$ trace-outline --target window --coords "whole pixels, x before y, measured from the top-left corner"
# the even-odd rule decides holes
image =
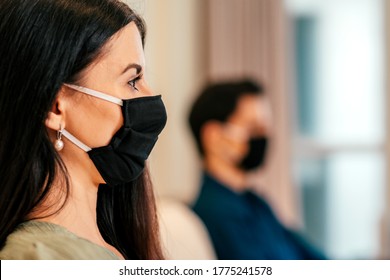
[[[380,253],[380,230],[385,208],[386,179],[385,166],[385,130],[384,39],[383,20],[384,2],[380,0],[331,0],[325,1],[305,0],[286,0],[294,29],[295,63],[293,75],[296,84],[295,97],[296,124],[294,144],[296,173],[296,180],[300,188],[303,218],[306,232],[317,245],[323,248],[330,258],[339,259],[365,259],[378,258]]]

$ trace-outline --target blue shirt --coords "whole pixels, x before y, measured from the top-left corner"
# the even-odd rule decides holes
[[[200,194],[193,208],[195,212],[203,221],[208,230],[214,246],[217,255],[219,259],[267,259],[275,260],[280,259],[324,259],[325,257],[296,233],[288,229],[281,224],[266,201],[260,197],[249,191],[238,193],[234,192],[213,178],[209,175],[205,173]]]

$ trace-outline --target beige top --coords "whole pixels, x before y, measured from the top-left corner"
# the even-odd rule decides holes
[[[114,253],[107,249],[75,235],[63,227],[52,223],[34,221],[30,221],[22,224],[11,234],[7,238],[5,246],[0,252],[0,259],[5,260],[92,260],[118,260],[119,258]]]

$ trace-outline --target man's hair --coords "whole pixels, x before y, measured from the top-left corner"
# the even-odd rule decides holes
[[[191,107],[189,117],[188,119],[191,130],[196,142],[198,150],[202,157],[204,154],[204,150],[200,135],[202,127],[210,120],[225,122],[231,114],[232,115],[240,98],[245,95],[262,95],[264,91],[261,85],[251,80],[240,80],[236,81],[222,82],[208,85],[203,89]]]

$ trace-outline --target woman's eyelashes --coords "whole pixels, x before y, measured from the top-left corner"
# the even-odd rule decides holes
[[[136,85],[138,81],[142,78],[142,75],[141,75],[139,76],[138,76],[132,80],[127,83],[134,89],[134,90],[139,91]]]

